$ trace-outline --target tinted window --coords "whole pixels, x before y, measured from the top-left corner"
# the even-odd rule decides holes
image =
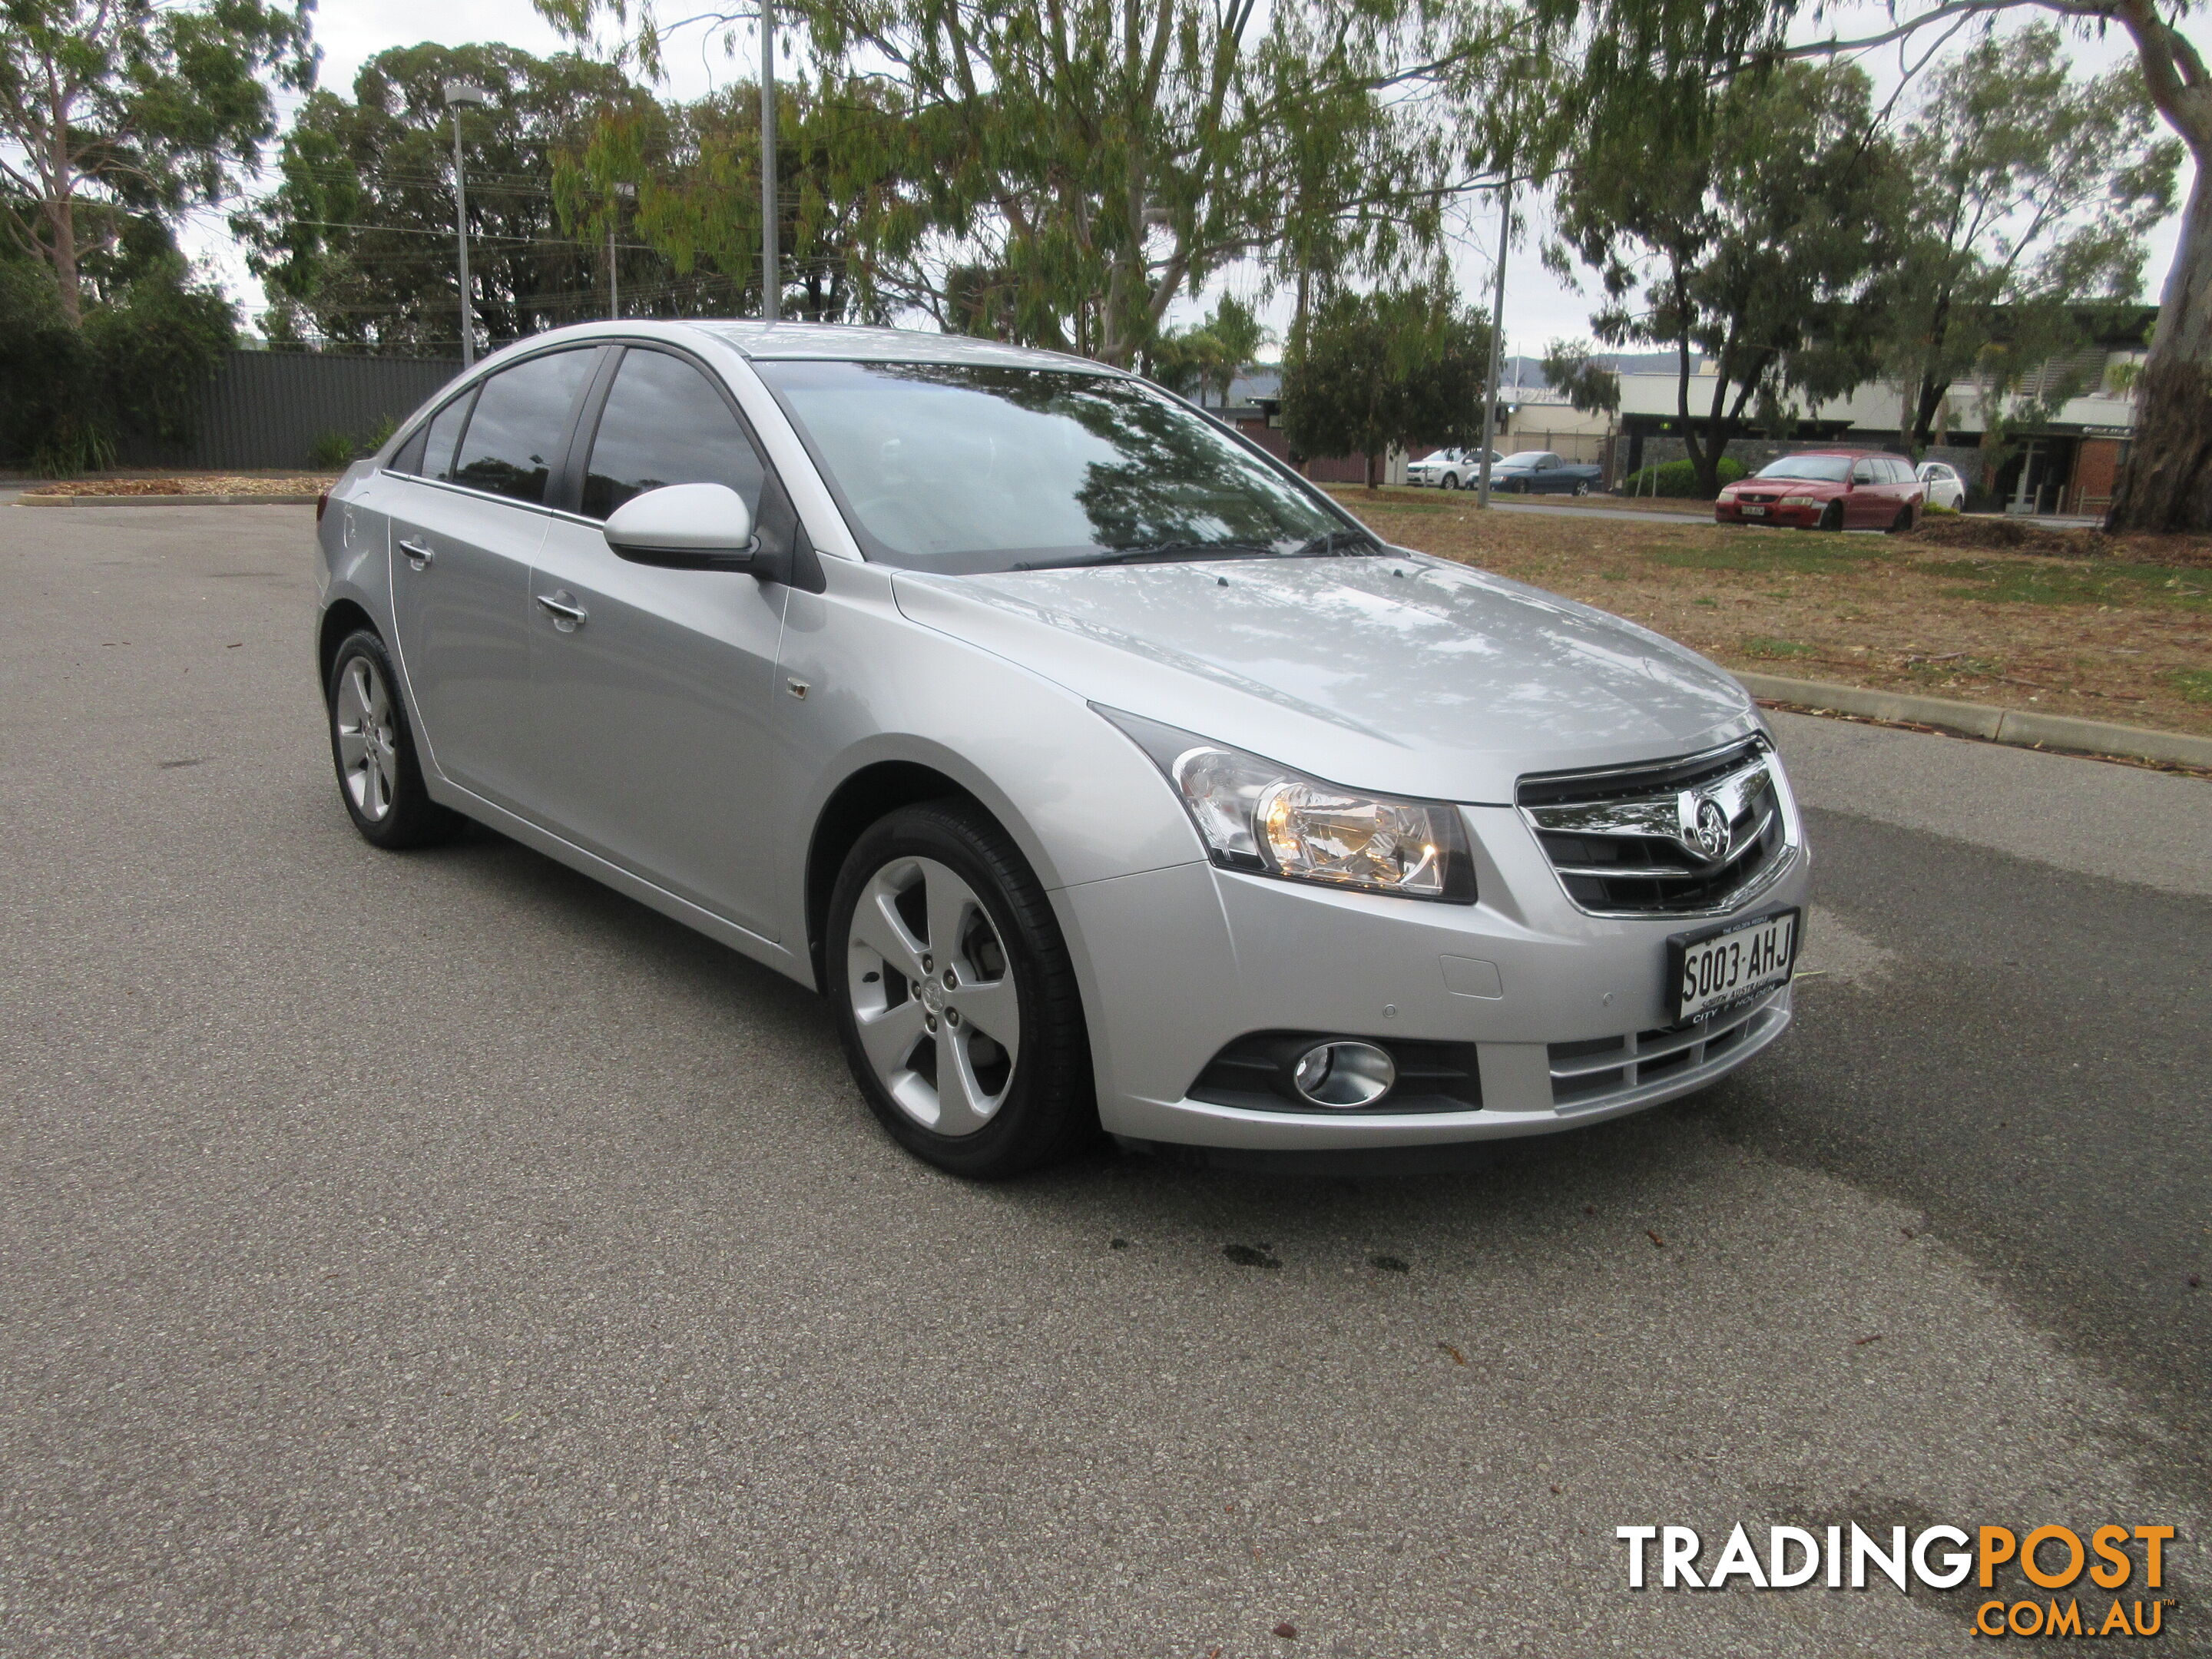
[[[1878,477],[1875,465],[1873,461],[1862,459],[1855,464],[1851,477],[1852,482],[1859,483],[1870,483],[1877,481]]]
[[[757,514],[763,477],[762,461],[719,392],[699,369],[670,355],[634,349],[624,356],[598,425],[587,466],[580,510],[587,516],[603,519],[636,495],[665,484],[717,482],[731,487]]]
[[[1760,478],[1790,479],[1827,482],[1843,482],[1850,476],[1850,463],[1846,458],[1834,456],[1801,455],[1780,459],[1762,468],[1757,475]]]
[[[421,450],[419,465],[408,468],[428,477],[449,481],[453,475],[452,465],[455,447],[466,417],[472,394],[464,394],[439,412],[428,425],[427,446]]]
[[[465,434],[453,477],[455,482],[532,502],[543,502],[551,469],[557,464],[573,405],[592,366],[594,352],[589,349],[559,352],[521,362],[491,376],[483,386]]]
[[[417,473],[422,470],[422,459],[425,447],[428,427],[427,423],[417,428],[395,453],[390,464],[392,471],[411,474]]]
[[[1313,491],[1192,410],[1128,378],[1105,373],[965,364],[757,362],[836,491],[869,557],[896,564],[962,573],[1161,558],[1258,556],[1337,551],[1366,538]]]

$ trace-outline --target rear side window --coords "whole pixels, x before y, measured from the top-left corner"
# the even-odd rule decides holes
[[[574,404],[589,374],[595,352],[585,349],[562,351],[524,362],[491,375],[479,392],[451,476],[453,482],[532,503],[543,503],[552,470],[558,461]]]
[[[420,448],[416,463],[404,469],[430,478],[448,482],[452,477],[455,448],[468,413],[472,394],[464,394],[439,412],[428,424],[427,442]]]
[[[634,496],[655,488],[675,483],[715,483],[730,486],[758,514],[763,465],[741,425],[714,385],[696,367],[665,353],[634,348],[626,353],[604,406],[587,465],[580,511],[588,517],[603,520]]]

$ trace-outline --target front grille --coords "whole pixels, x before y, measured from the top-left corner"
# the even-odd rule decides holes
[[[1315,1107],[1278,1085],[1287,1059],[1326,1037],[1314,1033],[1263,1031],[1240,1037],[1218,1052],[1188,1091],[1190,1098],[1251,1110],[1342,1116],[1480,1109],[1482,1103],[1476,1044],[1360,1037],[1389,1051],[1397,1070],[1397,1083],[1378,1104],[1365,1109],[1340,1109]]]
[[[1553,1105],[1562,1109],[1594,1107],[1670,1080],[1686,1080],[1708,1067],[1718,1070],[1729,1057],[1755,1045],[1788,1019],[1787,1008],[1778,1006],[1784,992],[1780,987],[1742,1006],[1711,1018],[1626,1036],[1549,1044],[1549,1062]]]
[[[1764,738],[1754,736],[1700,755],[1625,769],[1533,775],[1520,780],[1516,799],[1574,903],[1587,913],[1614,916],[1691,915],[1720,913],[1746,902],[1781,872],[1789,853],[1789,834],[1771,751]],[[1727,835],[1707,849],[1696,835],[1700,813],[1709,801],[1726,817]]]

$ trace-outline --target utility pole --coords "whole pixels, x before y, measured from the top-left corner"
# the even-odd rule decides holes
[[[484,89],[460,81],[447,81],[442,85],[443,99],[452,115],[453,131],[453,167],[456,198],[456,229],[459,279],[461,353],[465,372],[474,362],[473,318],[468,261],[468,245],[460,112],[463,106],[483,107],[489,102],[489,95]]]
[[[1506,179],[1501,188],[1501,223],[1496,264],[1492,321],[1492,340],[1483,423],[1480,465],[1478,507],[1486,508],[1490,505],[1493,442],[1495,437],[1497,405],[1501,389],[1504,305],[1506,262],[1510,244],[1511,217],[1511,180],[1509,163]]]
[[[634,183],[623,181],[613,185],[613,205],[611,210],[608,236],[611,309],[611,319],[619,319],[618,255],[617,237],[621,204],[625,200],[635,200],[637,188]]]
[[[763,242],[762,270],[763,320],[772,323],[778,319],[780,296],[780,262],[778,247],[774,0],[760,0],[761,66],[760,81],[761,114]]]

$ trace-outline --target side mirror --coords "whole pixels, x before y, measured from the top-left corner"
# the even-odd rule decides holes
[[[664,486],[641,493],[616,510],[605,523],[603,535],[612,552],[631,562],[675,568],[720,570],[759,574],[759,544],[750,512],[735,490],[719,483],[698,483]]]

